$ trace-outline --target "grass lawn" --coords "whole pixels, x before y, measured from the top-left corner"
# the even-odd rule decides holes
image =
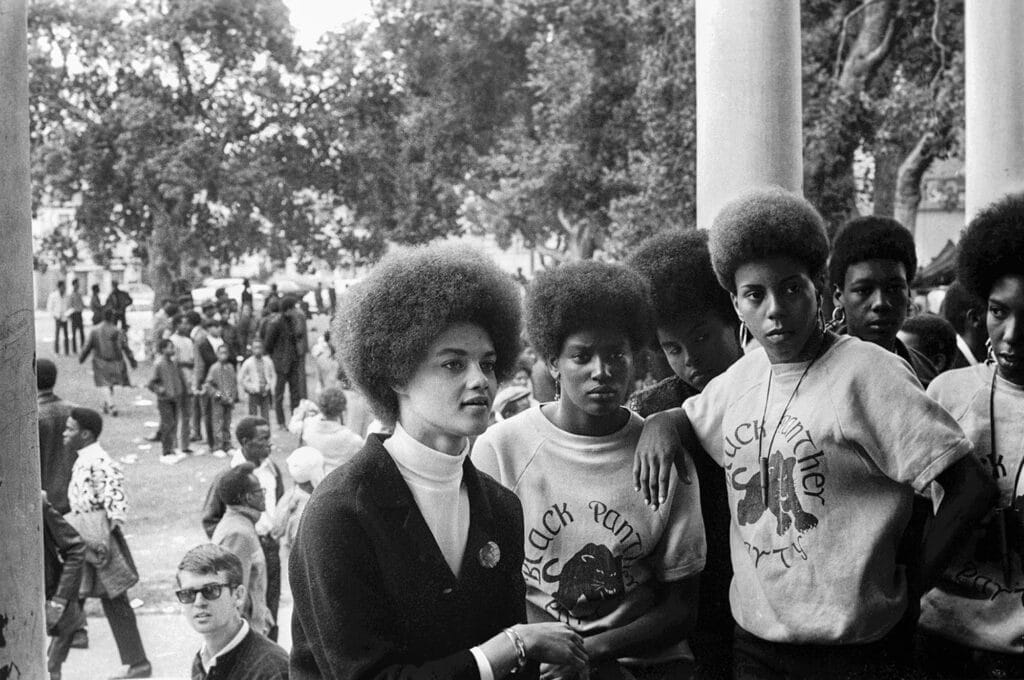
[[[158,419],[154,397],[144,386],[151,374],[151,363],[140,362],[139,367],[130,373],[134,388],[116,388],[115,399],[119,413],[117,417],[105,416],[100,443],[124,469],[129,510],[126,536],[140,573],[140,582],[129,591],[130,598],[142,600],[136,612],[178,612],[178,607],[172,592],[176,567],[184,552],[207,539],[200,525],[200,512],[210,480],[229,463],[211,456],[190,457],[171,467],[159,463],[160,444],[143,440],[155,431]],[[81,366],[75,357],[53,356],[52,327],[48,320],[37,321],[37,350],[39,356],[54,359],[58,368],[57,395],[75,404],[101,410],[102,400],[93,383],[90,360]],[[272,457],[284,472],[288,484],[285,458],[297,445],[297,437],[280,430],[274,425]],[[88,613],[101,615],[99,600],[90,600]],[[244,404],[235,407],[234,423],[244,414],[245,408]]]

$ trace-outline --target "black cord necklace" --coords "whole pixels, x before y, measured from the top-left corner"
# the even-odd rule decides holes
[[[769,494],[769,458],[773,449],[776,436],[803,381],[816,361],[824,354],[828,346],[829,332],[825,330],[821,336],[819,346],[798,380],[783,409],[769,441],[768,456],[764,456],[762,448],[763,437],[758,437],[758,459],[760,474],[761,497],[764,507],[768,508]],[[769,404],[773,374],[770,369],[761,423],[761,427],[764,428]]]
[[[1005,582],[1010,584],[1012,576],[1012,568],[1007,528],[1007,514],[1015,512],[1016,494],[1024,467],[1024,457],[1017,467],[1009,505],[1004,507],[999,500],[994,519],[998,536],[1000,554]],[[995,414],[995,397],[997,386],[998,366],[994,366],[990,390],[989,408],[990,434],[990,449],[988,456],[992,470],[993,478],[997,478],[999,459],[997,452]]]

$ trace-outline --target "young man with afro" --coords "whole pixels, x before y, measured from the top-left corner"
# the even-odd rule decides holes
[[[893,218],[870,216],[853,219],[841,227],[832,245],[828,266],[834,301],[833,319],[838,331],[878,345],[887,350],[895,353],[909,363],[923,386],[927,387],[938,371],[923,354],[907,347],[897,336],[910,311],[910,283],[916,274],[917,260],[913,238],[909,231]]]
[[[917,351],[926,357],[935,368],[937,375],[951,369],[958,355],[956,332],[951,323],[941,316],[925,312],[908,317],[898,333],[898,340],[911,350]]]
[[[985,301],[987,330],[991,340],[993,361],[943,373],[930,386],[927,392],[953,415],[972,441],[975,455],[999,488],[998,499],[993,499],[988,516],[977,528],[974,537],[943,574],[936,587],[923,597],[920,628],[923,632],[922,659],[929,677],[1024,678],[1024,502],[1024,193],[1004,197],[977,214],[962,236],[957,264],[958,276],[969,296]]]
[[[312,491],[290,556],[289,571],[294,601],[291,677],[299,680],[324,677],[487,678],[502,680],[520,668],[534,672],[539,661],[579,668],[587,661],[580,637],[563,623],[525,624],[522,509],[515,495],[475,468],[468,458],[470,440],[485,431],[497,383],[511,374],[518,354],[520,299],[515,282],[486,257],[467,247],[441,244],[391,251],[358,286],[349,291],[331,329],[348,377],[369,399],[378,417],[395,432],[386,439],[374,434],[350,462],[332,472]]]
[[[647,288],[642,278],[622,265],[583,260],[538,273],[527,292],[527,328],[531,344],[556,381],[561,396],[556,401],[537,405],[488,429],[474,444],[473,462],[516,493],[523,504],[526,534],[523,538],[528,619],[538,621],[566,621],[583,636],[590,660],[590,678],[632,676],[643,679],[682,677],[691,670],[692,658],[684,643],[696,620],[699,578],[705,563],[705,542],[698,484],[691,463],[670,480],[669,503],[657,514],[630,487],[636,443],[643,419],[622,406],[632,384],[634,357],[650,339],[651,310]],[[564,674],[557,668],[549,670],[556,676]]]
[[[655,385],[633,394],[627,406],[642,416],[678,407],[687,399],[695,395],[743,355],[738,336],[738,319],[727,291],[720,286],[712,269],[706,230],[672,230],[645,240],[628,262],[647,282],[651,289],[656,339],[674,373]],[[701,581],[698,619],[690,638],[698,666],[697,675],[703,678],[731,678],[734,621],[729,610],[728,593],[732,572],[729,551],[729,511],[724,473],[711,457],[702,450],[694,453],[694,464],[700,484],[700,503],[707,539],[707,560]]]
[[[986,344],[988,340],[988,334],[986,321],[987,309],[986,301],[974,298],[959,281],[955,281],[948,287],[940,309],[940,314],[950,322],[955,330],[958,353],[952,368],[961,368],[975,365],[985,360],[987,352]]]

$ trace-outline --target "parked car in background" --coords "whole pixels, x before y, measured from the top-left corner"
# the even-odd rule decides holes
[[[220,288],[224,288],[227,296],[241,304],[241,296],[243,289],[243,279],[238,277],[229,278],[210,278],[204,279],[201,287],[193,289],[192,294],[194,302],[198,306],[215,299],[216,291]],[[270,290],[269,286],[262,283],[250,282],[250,289],[253,294],[253,303],[255,311],[261,310],[266,297]]]

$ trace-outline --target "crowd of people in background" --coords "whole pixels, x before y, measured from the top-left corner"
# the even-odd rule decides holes
[[[331,330],[311,339],[300,300],[271,294],[257,315],[251,294],[192,307],[185,299],[164,300],[147,341],[155,360],[147,387],[157,398],[162,463],[206,452],[229,460],[207,490],[200,521],[211,542],[188,551],[176,570],[176,597],[202,641],[192,678],[537,677],[555,679],[1024,677],[1024,195],[1009,196],[981,213],[963,233],[955,282],[936,315],[915,308],[911,285],[918,267],[913,238],[896,220],[878,217],[853,218],[829,242],[821,216],[803,198],[778,189],[762,189],[726,204],[708,231],[674,230],[647,240],[622,263],[588,261],[560,265],[527,281],[521,270],[512,277],[476,251],[452,244],[394,250],[335,307]],[[38,361],[51,678],[57,677],[80,624],[83,597],[100,597],[130,678],[151,672],[125,594],[135,569],[123,533],[125,498],[120,470],[98,444],[103,416],[55,397],[55,364]],[[90,356],[106,414],[118,415],[108,396],[131,355],[123,339],[123,307],[104,305],[79,358]],[[96,567],[89,514],[103,515],[106,550],[120,556],[121,578]],[[84,304],[59,288],[47,303],[57,328]],[[298,437],[284,470],[270,457],[273,426]],[[278,620],[284,567],[295,602],[292,622]],[[280,626],[292,625],[291,655],[275,644]]]

